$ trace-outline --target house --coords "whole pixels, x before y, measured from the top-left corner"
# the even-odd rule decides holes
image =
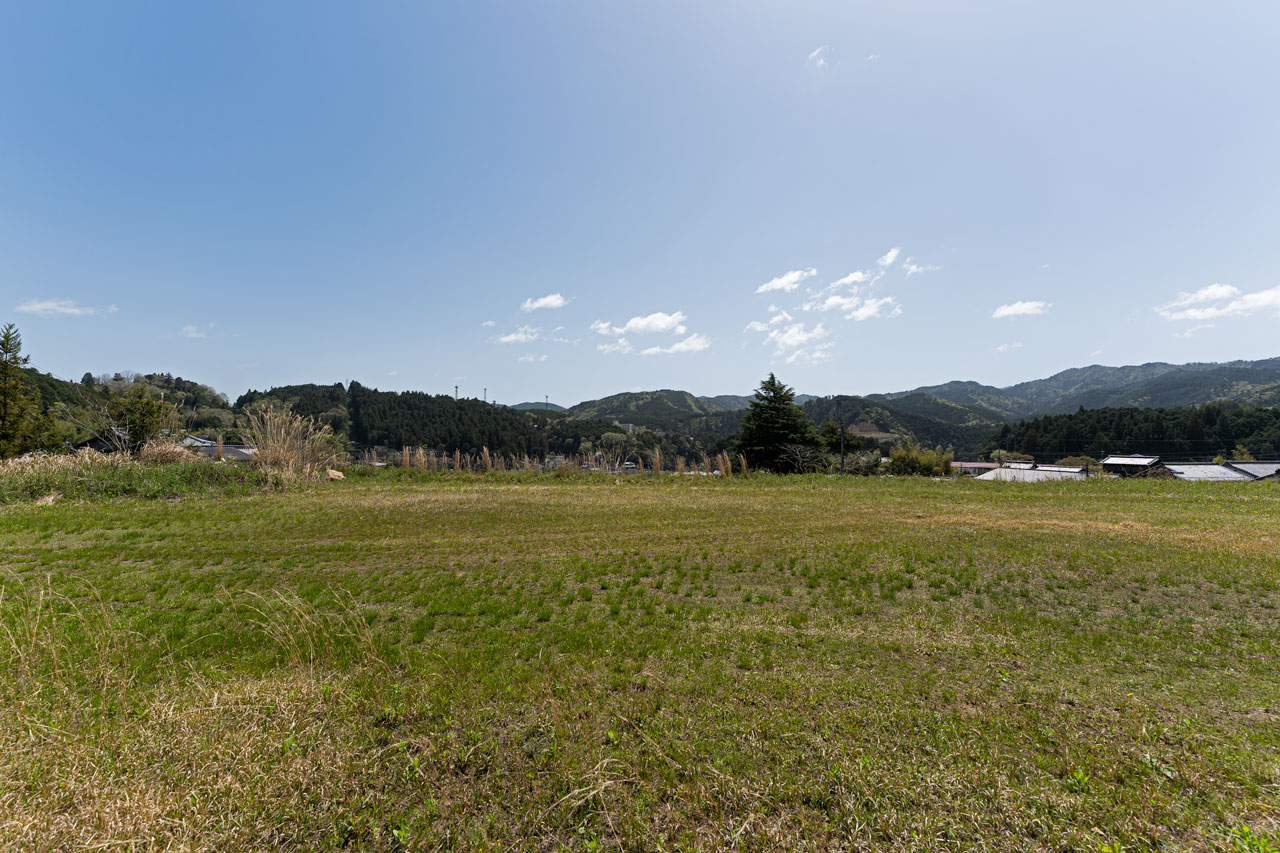
[[[1034,463],[1010,463],[1009,465],[992,470],[977,477],[978,480],[1004,482],[1041,482],[1059,480],[1087,480],[1087,473],[1084,467],[1077,467],[1050,465],[1038,465]]]
[[[207,445],[197,445],[189,448],[192,452],[214,459],[220,459],[224,461],[239,462],[247,462],[252,460],[257,451],[257,447],[250,445],[222,445],[221,454],[219,458],[217,443],[211,443]]]
[[[1253,461],[1245,462],[1231,461],[1226,463],[1226,466],[1249,475],[1256,480],[1263,480],[1280,481],[1280,461],[1271,461],[1263,462]]]
[[[1159,476],[1163,471],[1160,458],[1156,456],[1132,455],[1111,455],[1104,458],[1101,463],[1104,473],[1122,477],[1142,477],[1155,475]]]
[[[1166,463],[1162,466],[1175,478],[1183,481],[1204,482],[1228,482],[1232,481],[1243,482],[1257,479],[1250,474],[1236,470],[1228,466],[1214,463]]]
[[[985,473],[1000,468],[999,463],[991,462],[959,462],[953,461],[951,465],[952,474],[978,476]]]

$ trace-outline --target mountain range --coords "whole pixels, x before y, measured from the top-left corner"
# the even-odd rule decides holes
[[[508,407],[415,392],[383,392],[351,384],[289,386],[245,393],[233,404],[208,387],[163,373],[137,377],[91,377],[74,384],[30,369],[26,377],[47,406],[76,407],[85,382],[126,386],[142,380],[182,409],[188,429],[235,429],[246,407],[263,398],[271,398],[319,420],[356,443],[505,448],[574,447],[622,427],[648,429],[675,452],[689,453],[726,446],[738,429],[752,395],[698,396],[676,389],[619,393],[566,408],[546,402],[527,402]],[[951,445],[962,459],[985,452],[998,432],[1007,444],[1010,427],[1042,417],[1108,409],[1169,409],[1225,402],[1248,407],[1280,407],[1280,359],[1175,365],[1161,362],[1117,367],[1095,365],[1063,371],[1047,378],[999,387],[964,380],[877,395],[796,396],[815,426],[829,421],[844,425],[867,441],[883,444],[910,437],[926,445]],[[1045,424],[1027,428],[1044,432]]]

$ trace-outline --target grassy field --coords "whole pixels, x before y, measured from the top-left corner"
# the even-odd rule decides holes
[[[0,842],[11,849],[740,850],[1275,850],[1280,816],[1280,487],[1104,482],[1025,485],[900,479],[600,480],[382,477],[304,490],[150,500],[121,499],[0,506]]]

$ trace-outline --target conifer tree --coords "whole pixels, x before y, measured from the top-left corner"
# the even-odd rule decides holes
[[[53,441],[50,420],[41,413],[37,394],[29,391],[24,372],[30,358],[21,354],[21,336],[14,324],[8,323],[0,329],[0,458],[9,458],[29,451],[48,447]]]
[[[757,390],[743,418],[741,429],[734,443],[734,451],[745,455],[751,467],[785,473],[795,470],[796,454],[787,452],[789,448],[813,448],[820,444],[819,437],[804,411],[794,402],[795,392],[770,373]]]

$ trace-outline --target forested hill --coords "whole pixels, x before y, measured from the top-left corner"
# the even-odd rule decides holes
[[[993,434],[1003,423],[986,411],[945,402],[922,395],[913,395],[891,403],[863,397],[838,395],[832,397],[811,399],[802,407],[815,425],[831,422],[844,425],[867,440],[882,444],[905,438],[912,438],[924,445],[950,447],[962,458],[972,458],[985,448]]]
[[[872,399],[891,402],[910,394],[922,394],[965,405],[983,407],[1006,419],[1024,418],[1044,414],[1073,412],[1079,408],[1124,407],[1169,407],[1192,406],[1218,401],[1271,404],[1280,396],[1280,357],[1261,360],[1218,363],[1193,363],[1177,365],[1160,362],[1116,367],[1095,365],[1063,371],[1050,377],[1000,388],[969,381],[958,381],[889,394],[873,395]]]
[[[606,418],[636,425],[662,429],[670,427],[674,422],[726,412],[725,407],[682,391],[664,389],[655,391],[621,393],[600,399],[580,403],[566,410],[570,416],[580,418]]]
[[[1216,403],[1195,407],[1140,409],[1134,408],[1105,408],[1043,417],[1004,426],[990,440],[986,450],[1004,449],[1029,454],[1041,461],[1051,461],[1070,456],[1088,456],[1099,458],[1108,453],[1138,453],[1158,455],[1170,460],[1208,460],[1220,455],[1230,456],[1236,445],[1241,445],[1257,458],[1280,458],[1280,409],[1241,405],[1234,403]]]
[[[546,452],[546,436],[535,413],[522,413],[474,399],[458,399],[443,395],[430,395],[423,392],[387,392],[365,387],[354,381],[346,388],[340,384],[283,386],[264,392],[250,391],[237,400],[236,407],[242,409],[266,398],[289,404],[295,412],[331,425],[336,433],[358,444],[394,447],[419,446],[475,453],[486,447],[495,453],[514,455]]]

